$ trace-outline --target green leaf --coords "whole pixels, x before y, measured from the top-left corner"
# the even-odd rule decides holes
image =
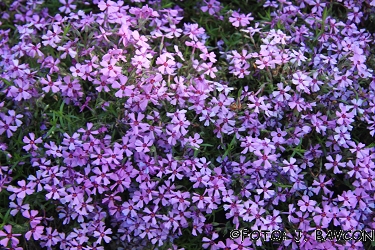
[[[194,157],[197,157],[199,153],[199,151],[200,150],[196,149],[194,151]]]
[[[4,78],[0,78],[0,80],[2,80],[6,85],[11,86],[13,85],[8,81],[8,80]]]
[[[64,30],[63,37],[65,37],[70,30],[71,26],[69,23],[65,28]]]

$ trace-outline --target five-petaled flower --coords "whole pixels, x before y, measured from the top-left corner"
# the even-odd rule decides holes
[[[12,226],[10,225],[5,225],[4,227],[4,231],[1,231],[0,229],[0,237],[6,237],[1,240],[0,241],[0,245],[7,247],[10,240],[10,242],[13,247],[18,245],[19,241],[16,237],[19,236],[21,236],[21,234],[16,234],[12,233]]]
[[[35,145],[43,142],[41,138],[42,137],[35,139],[35,134],[33,133],[29,133],[29,137],[25,136],[24,135],[23,142],[29,144],[23,147],[26,151],[35,150],[39,148]]]

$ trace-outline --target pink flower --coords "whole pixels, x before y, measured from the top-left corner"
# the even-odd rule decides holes
[[[119,7],[118,7],[116,2],[110,0],[106,1],[101,0],[98,4],[99,9],[102,11],[107,10],[109,14],[110,13],[113,13],[119,11]]]
[[[23,150],[24,148],[27,152],[28,151],[32,148],[34,150],[38,149],[39,148],[35,145],[38,143],[42,143],[43,142],[41,138],[42,137],[40,137],[36,139],[35,138],[35,134],[33,133],[29,133],[29,138],[25,136],[23,139],[23,142],[29,144],[23,147]]]
[[[158,67],[159,72],[160,72],[163,74],[167,73],[168,74],[173,74],[174,70],[174,68],[173,68],[175,65],[176,64],[173,57],[169,55],[165,54],[163,54],[157,59],[156,64],[160,65],[162,65]],[[170,58],[168,59],[167,60],[167,55]]]
[[[76,79],[75,78],[72,82],[69,75],[68,75],[63,78],[65,84],[61,85],[61,91],[69,97],[73,97],[75,92],[81,90],[81,85],[80,85],[78,80]]]
[[[59,80],[54,82],[51,78],[50,75],[47,75],[47,80],[44,78],[41,79],[40,83],[44,85],[46,85],[47,86],[42,88],[47,94],[51,89],[53,93],[57,93],[60,90],[59,85],[62,83]]]
[[[93,84],[98,85],[96,88],[96,89],[98,92],[102,92],[104,90],[105,92],[109,92],[110,90],[108,86],[108,82],[109,83],[113,82],[112,78],[110,78],[107,76],[102,75],[101,77],[100,75],[100,80],[95,79],[93,80]]]
[[[82,77],[84,74],[85,68],[79,63],[78,62],[75,66],[71,66],[70,68],[70,72],[71,71],[73,76],[75,77],[79,77],[77,76]]]
[[[251,20],[255,20],[253,19],[255,18],[251,17],[251,13],[246,15],[238,13],[239,12],[234,11],[229,19],[229,20],[235,28],[236,27],[242,26],[245,27],[249,24]]]
[[[104,61],[103,61],[99,64],[103,67],[100,71],[103,75],[112,77],[116,77],[117,75],[121,73],[121,67],[115,65],[117,61],[115,59],[111,59],[110,62]]]
[[[207,75],[208,75],[212,78],[215,78],[216,77],[215,73],[218,71],[216,67],[213,67],[213,63],[211,62],[207,63],[202,63],[201,66],[203,70],[205,70],[204,74]]]
[[[112,86],[113,88],[118,89],[119,89],[115,94],[116,97],[121,98],[127,96],[131,96],[131,95],[133,92],[134,87],[135,86],[131,85],[126,86],[127,81],[128,79],[126,76],[122,75],[119,76],[120,82],[120,83],[116,81],[113,81]]]

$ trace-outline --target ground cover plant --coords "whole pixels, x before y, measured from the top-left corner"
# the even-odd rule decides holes
[[[0,4],[0,244],[6,249],[327,249],[371,249],[375,244],[370,238],[356,238],[340,239],[329,234],[330,230],[364,231],[370,233],[375,230],[375,171],[374,167],[375,101],[375,43],[375,1],[368,0],[330,1],[319,0],[273,1],[226,1],[206,0],[184,1],[146,1],[4,0]],[[251,230],[281,230],[283,238],[278,240],[262,237],[256,240],[235,236],[243,228]]]

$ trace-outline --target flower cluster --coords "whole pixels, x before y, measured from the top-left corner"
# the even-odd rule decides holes
[[[54,14],[47,7],[47,1],[17,1],[1,3],[0,28],[0,164],[0,192],[0,199],[10,206],[1,205],[0,245],[10,249],[36,248],[53,249],[145,249],[153,245],[154,249],[188,247],[192,234],[204,249],[254,249],[258,247],[270,248],[275,242],[229,239],[228,229],[244,228],[303,232],[302,240],[296,242],[291,232],[286,235],[287,239],[277,243],[278,249],[365,249],[372,242],[334,241],[319,242],[314,237],[314,230],[375,230],[375,153],[373,139],[375,132],[375,66],[374,35],[363,26],[375,9],[375,1],[266,1],[256,7],[268,11],[248,12],[245,7],[232,12],[217,0],[199,1],[196,5],[201,22],[186,21],[187,8],[165,6],[161,1],[129,1],[94,0],[90,3],[71,0],[56,1]]]

